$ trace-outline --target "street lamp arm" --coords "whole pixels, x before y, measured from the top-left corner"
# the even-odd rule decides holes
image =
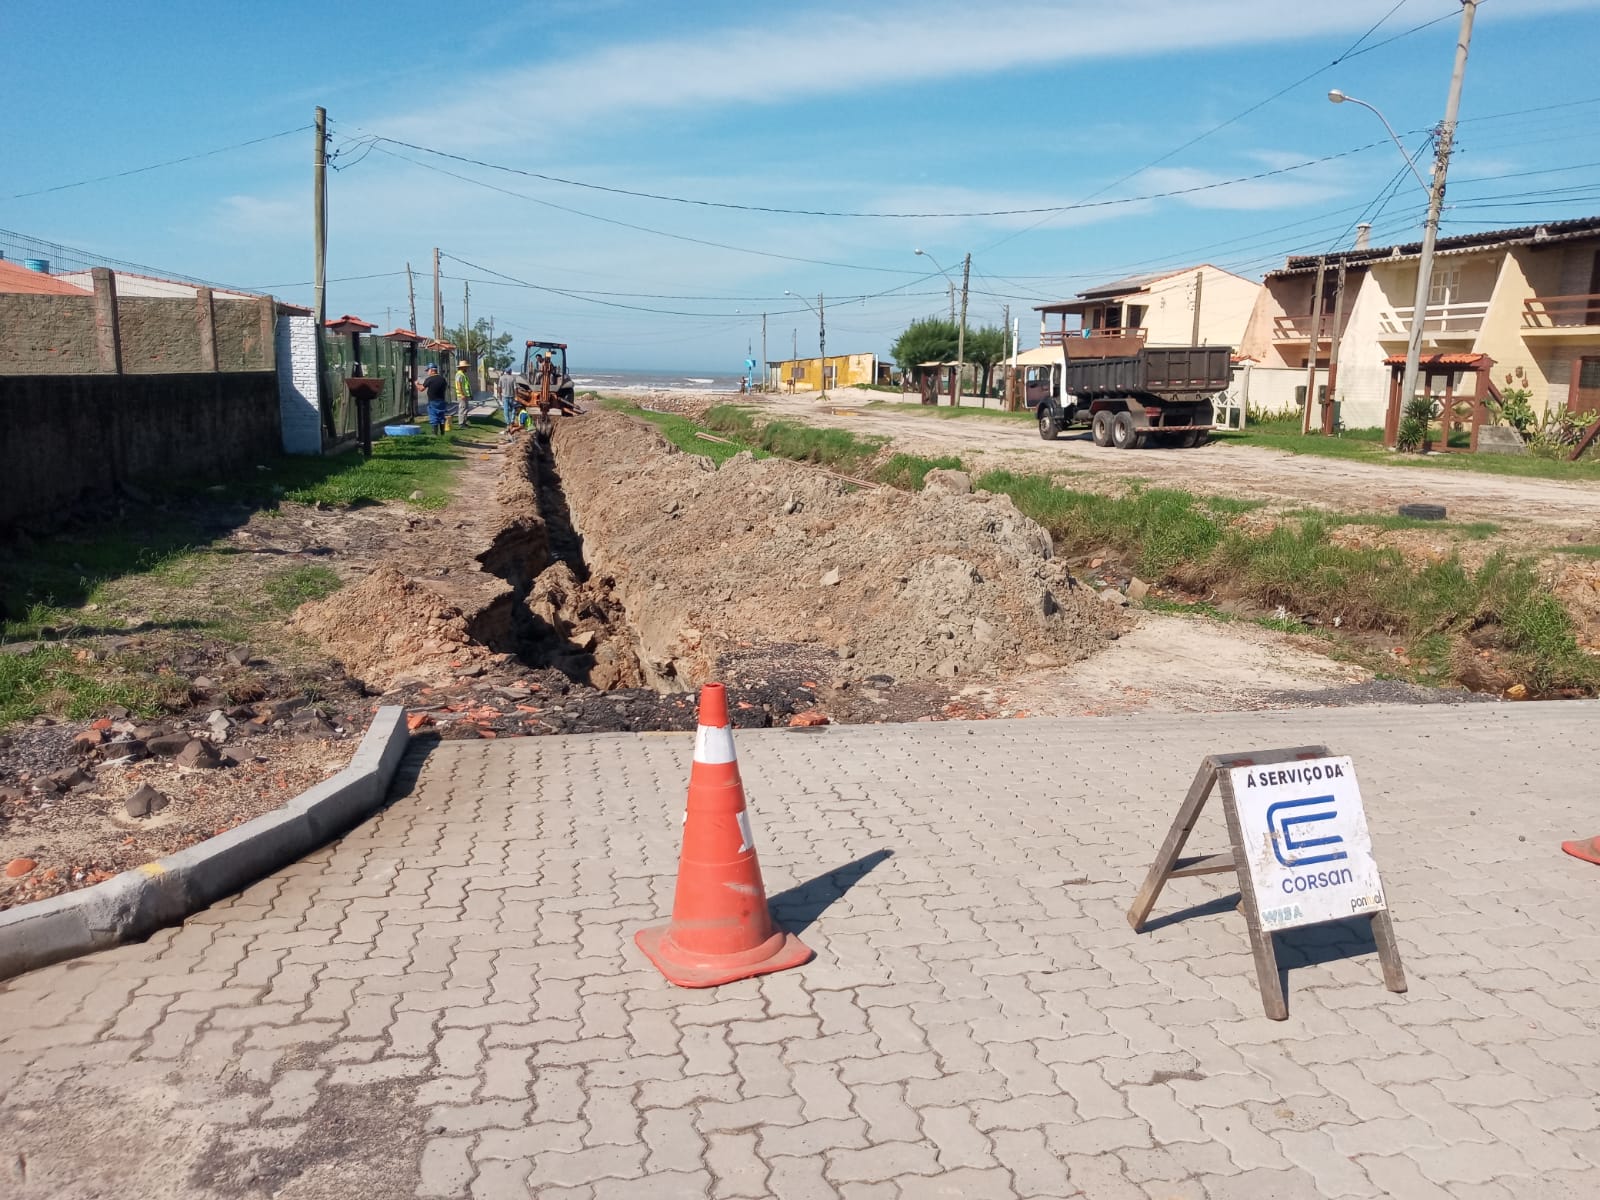
[[[1353,103],[1374,113],[1382,123],[1394,143],[1399,150],[1417,181],[1426,193],[1431,194],[1431,187],[1421,174],[1414,159],[1382,112],[1372,104],[1347,95],[1335,88],[1329,92],[1329,100],[1334,103]]]

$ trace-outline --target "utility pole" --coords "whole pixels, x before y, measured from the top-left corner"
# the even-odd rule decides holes
[[[1329,362],[1326,387],[1327,399],[1322,412],[1322,434],[1331,436],[1334,432],[1334,413],[1337,400],[1337,384],[1342,316],[1346,278],[1346,263],[1341,258],[1337,276],[1332,323]]]
[[[965,255],[963,270],[963,280],[961,294],[960,321],[958,327],[958,361],[953,391],[953,406],[959,406],[962,392],[962,377],[964,370],[964,341],[968,307],[968,291],[971,256],[970,252]]]
[[[1326,265],[1326,255],[1319,257],[1314,287],[1313,308],[1309,333],[1306,396],[1302,417],[1302,434],[1309,434],[1311,426],[1311,414],[1316,401],[1316,378],[1317,362],[1320,349],[1320,330],[1323,311],[1323,293]]]
[[[434,340],[440,342],[444,341],[443,328],[443,304],[440,283],[440,251],[436,246],[433,250],[433,280]]]
[[[1402,411],[1415,394],[1427,308],[1431,293],[1431,279],[1435,247],[1459,107],[1475,12],[1479,0],[1462,0],[1462,16],[1444,119],[1438,129],[1437,145],[1418,271],[1417,285],[1400,402]]]
[[[762,364],[762,371],[763,391],[766,391],[769,372],[767,361],[768,350],[767,345],[767,315],[764,311],[762,315],[762,339],[763,345]]]
[[[1200,345],[1201,318],[1204,274],[1203,269],[1196,272],[1194,288],[1194,308],[1192,322],[1191,345],[1196,347]]]
[[[472,332],[470,320],[470,282],[464,282],[463,335],[463,346],[459,348],[458,357],[461,362],[471,364],[470,347]]]
[[[325,394],[325,353],[323,335],[326,328],[326,254],[327,248],[326,109],[318,105],[315,109],[314,132],[314,203],[313,224],[314,250],[314,302],[316,331],[315,354],[320,412],[327,437],[331,441],[337,436],[331,397]]]
[[[819,384],[821,391],[821,399],[827,400],[826,384],[825,323],[825,309],[823,293],[819,292],[818,312],[819,320],[819,347],[820,367]]]
[[[797,328],[792,331],[792,355],[791,362],[798,361],[797,342]]]
[[[1002,329],[1004,337],[1002,352],[1005,357],[1010,357],[1007,352],[1010,348],[1011,324],[1009,302],[1003,306],[1003,314]],[[1002,362],[1002,375],[1004,375],[1004,362]],[[1002,408],[1005,406],[1002,401]]]
[[[417,328],[416,317],[414,279],[411,264],[407,260],[406,271],[408,283],[408,299],[409,323],[407,327],[410,331],[415,332]]]
[[[316,320],[319,330],[326,325],[326,252],[327,248],[326,131],[326,110],[319,105],[315,110],[314,184],[314,255],[315,259],[314,282]]]
[[[955,322],[955,290],[953,281],[947,279],[947,292],[949,304],[949,318],[952,324]]]

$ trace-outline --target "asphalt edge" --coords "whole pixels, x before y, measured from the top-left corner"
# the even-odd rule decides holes
[[[410,738],[402,706],[380,707],[344,769],[273,810],[195,846],[122,873],[105,882],[0,913],[0,982],[46,965],[147,936],[162,927],[173,924],[289,864],[353,827],[382,805]]]

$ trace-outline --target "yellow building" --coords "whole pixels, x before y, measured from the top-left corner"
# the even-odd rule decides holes
[[[780,391],[818,391],[824,360],[814,357],[767,362],[767,382],[770,389]],[[826,372],[825,387],[830,388],[871,384],[877,381],[878,367],[875,353],[828,355],[825,361]]]

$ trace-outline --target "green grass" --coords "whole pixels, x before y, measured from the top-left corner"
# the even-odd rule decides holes
[[[1600,559],[1600,545],[1582,544],[1565,544],[1549,547],[1547,552],[1558,554],[1582,557],[1592,559]]]
[[[263,592],[279,612],[288,613],[305,603],[324,598],[339,589],[342,582],[337,574],[329,567],[318,565],[304,565],[285,570],[263,582]]]
[[[458,469],[502,432],[497,419],[443,435],[377,441],[370,461],[355,451],[329,457],[283,457],[220,482],[193,479],[143,485],[160,504],[109,517],[83,530],[67,530],[0,558],[0,641],[52,639],[24,654],[0,654],[0,727],[45,712],[77,720],[115,703],[151,716],[169,699],[166,677],[141,668],[128,654],[107,660],[92,654],[94,634],[130,631],[185,639],[197,635],[235,642],[256,641],[266,626],[305,601],[329,594],[340,581],[326,566],[308,565],[284,570],[257,589],[198,609],[181,601],[226,586],[225,555],[235,550],[227,538],[218,539],[219,520],[242,524],[256,511],[271,514],[285,501],[347,506],[410,500],[419,507],[438,508],[448,501]],[[160,611],[168,599],[174,613]]]
[[[909,491],[920,491],[924,487],[927,473],[933,469],[954,470],[965,470],[964,464],[959,457],[948,455],[933,458],[898,452],[876,470],[875,477],[878,481],[899,489]]]
[[[718,432],[718,437],[729,437],[729,442],[712,441],[698,435],[707,431],[705,427],[677,414],[656,412],[641,408],[632,402],[618,398],[602,398],[601,403],[606,408],[648,421],[655,426],[668,441],[686,452],[707,457],[719,465],[743,451],[750,451],[763,458],[764,452],[738,437]]]
[[[162,710],[167,696],[159,682],[124,671],[117,662],[99,665],[91,672],[68,646],[55,644],[35,647],[25,654],[0,654],[0,728],[49,712],[77,720],[95,716],[112,704],[120,704],[141,717],[152,717]]]
[[[1344,548],[1329,541],[1330,530],[1349,521],[1344,515],[1311,514],[1285,519],[1265,534],[1229,528],[1224,517],[1192,494],[1171,489],[1135,488],[1123,497],[1073,491],[1041,476],[992,471],[975,480],[975,486],[1011,496],[1018,508],[1050,531],[1060,552],[1070,556],[1106,551],[1124,557],[1141,577],[1199,593],[1228,593],[1267,609],[1281,606],[1293,615],[1315,616],[1322,625],[1353,631],[1380,631],[1406,640],[1409,656],[1435,681],[1450,678],[1452,657],[1469,631],[1496,629],[1505,665],[1536,691],[1600,688],[1600,664],[1578,646],[1570,617],[1542,583],[1532,562],[1497,554],[1473,571],[1453,555],[1440,563],[1412,566],[1393,548]]]
[[[1498,475],[1580,481],[1600,479],[1600,458],[1570,462],[1530,456],[1462,453],[1436,453],[1425,455],[1402,455],[1383,448],[1381,429],[1352,429],[1335,438],[1300,434],[1297,422],[1272,422],[1248,426],[1244,431],[1216,431],[1214,440],[1231,444],[1260,446],[1290,453],[1358,460],[1404,468],[1454,470]]]

